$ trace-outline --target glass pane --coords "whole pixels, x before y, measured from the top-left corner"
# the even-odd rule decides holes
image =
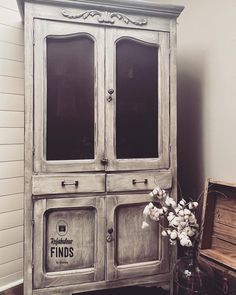
[[[134,158],[158,158],[158,47],[130,39],[122,39],[117,42],[116,53],[116,148],[117,158],[123,159]]]
[[[47,38],[47,124],[46,147],[46,160],[94,159],[94,43],[92,39],[87,36],[72,36],[74,37],[56,38]]]

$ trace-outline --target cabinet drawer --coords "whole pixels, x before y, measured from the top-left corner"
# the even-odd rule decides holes
[[[151,190],[157,186],[157,185],[164,189],[166,189],[171,188],[172,184],[172,175],[170,171],[160,172],[154,171],[156,172],[145,172],[129,173],[109,174],[107,177],[107,191],[109,192],[126,191],[149,190]]]
[[[74,174],[60,175],[34,175],[32,180],[33,184],[32,191],[33,195],[52,194],[78,193],[95,192],[105,192],[105,174],[97,174],[89,175],[91,174],[76,175]]]

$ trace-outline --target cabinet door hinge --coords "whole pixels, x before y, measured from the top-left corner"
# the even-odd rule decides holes
[[[35,224],[35,220],[33,218],[31,222],[32,224],[33,227]]]
[[[171,148],[172,148],[170,144],[169,146],[169,152],[171,152]]]
[[[35,156],[35,146],[33,149],[33,156]]]

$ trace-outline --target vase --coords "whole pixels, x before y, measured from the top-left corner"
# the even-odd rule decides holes
[[[186,257],[180,258],[177,262],[175,266],[173,275],[174,285],[174,295],[210,295],[212,291],[211,275],[210,275],[208,270],[203,269],[201,265],[199,264],[197,258],[193,256],[195,255],[191,255]]]

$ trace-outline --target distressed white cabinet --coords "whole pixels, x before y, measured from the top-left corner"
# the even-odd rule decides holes
[[[184,7],[150,3],[145,1],[111,0],[72,1],[68,0],[18,0],[19,6],[24,16],[25,30],[25,165],[25,243],[24,294],[69,295],[85,291],[139,284],[169,285],[171,276],[171,268],[175,258],[175,251],[169,254],[168,242],[161,237],[160,225],[156,223],[145,230],[141,229],[143,209],[147,202],[155,200],[147,194],[158,184],[176,199],[176,63],[175,59],[176,43],[176,19]]]

